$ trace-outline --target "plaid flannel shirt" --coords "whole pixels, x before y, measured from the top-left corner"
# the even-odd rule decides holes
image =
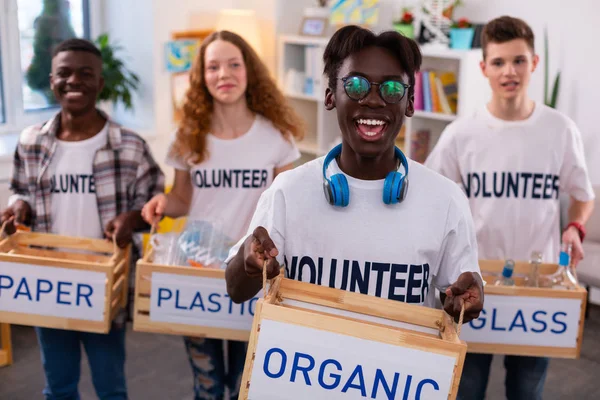
[[[148,145],[140,136],[110,120],[106,114],[98,110],[108,121],[108,140],[105,146],[97,151],[93,160],[93,171],[99,215],[103,227],[121,213],[142,209],[145,203],[155,195],[164,191],[164,174],[152,156]],[[50,232],[52,227],[51,204],[51,178],[47,172],[50,163],[57,147],[57,132],[60,125],[60,112],[45,123],[26,128],[21,134],[14,155],[10,188],[13,193],[9,199],[9,206],[19,199],[27,201],[33,210],[32,231]],[[132,268],[141,252],[134,243],[132,247]],[[128,280],[133,284],[133,279]],[[84,221],[73,221],[83,223]]]
[[[103,227],[121,213],[136,210],[141,210],[145,203],[155,195],[164,191],[164,175],[152,156],[147,143],[137,134],[121,127],[109,119],[104,113],[100,112],[109,122],[108,140],[105,146],[96,152],[93,162],[93,172],[95,183],[98,208]],[[27,201],[32,208],[33,218],[32,231],[50,232],[52,226],[51,209],[51,176],[46,172],[57,147],[56,135],[60,124],[60,112],[46,123],[29,127],[21,133],[14,155],[10,188],[13,193],[9,200],[9,206],[19,199]]]

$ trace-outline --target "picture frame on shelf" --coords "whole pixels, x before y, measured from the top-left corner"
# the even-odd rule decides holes
[[[304,16],[302,20],[299,34],[303,36],[318,37],[322,37],[326,36],[329,22],[327,18],[321,17],[308,17]]]

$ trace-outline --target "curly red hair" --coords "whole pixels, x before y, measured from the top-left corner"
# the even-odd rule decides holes
[[[202,43],[193,65],[190,75],[190,84],[183,107],[183,115],[172,150],[172,156],[184,160],[191,165],[200,163],[209,157],[206,142],[206,137],[210,130],[213,107],[213,99],[206,86],[204,74],[205,66],[205,52],[209,44],[217,40],[225,40],[239,48],[242,54],[247,72],[247,81],[246,98],[248,107],[253,113],[260,114],[270,121],[287,138],[291,135],[297,140],[301,140],[304,133],[304,123],[289,105],[283,94],[279,90],[275,82],[270,76],[269,71],[249,44],[238,35],[229,31],[219,31],[211,34]]]

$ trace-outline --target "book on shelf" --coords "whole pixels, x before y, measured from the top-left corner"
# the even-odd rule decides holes
[[[439,71],[426,69],[415,74],[415,109],[428,112],[452,115],[456,115],[457,111],[458,96],[456,76],[452,71]]]

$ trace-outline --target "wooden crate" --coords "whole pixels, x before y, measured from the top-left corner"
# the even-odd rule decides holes
[[[484,309],[479,318],[463,326],[461,338],[468,343],[468,351],[475,353],[500,354],[562,358],[579,358],[580,354],[584,326],[587,291],[581,287],[566,290],[518,286],[493,286],[494,278],[487,273],[501,273],[505,261],[481,260],[480,266],[487,283],[485,288]],[[515,262],[514,275],[529,275],[532,267],[526,262]],[[559,266],[555,264],[542,264],[539,269],[542,274],[553,274]],[[517,285],[523,285],[522,279],[516,278]]]
[[[106,240],[71,237],[42,233],[18,232],[0,241],[0,316],[0,322],[22,325],[34,326],[100,333],[108,333],[113,319],[127,303],[129,268],[129,249],[121,249]]]
[[[12,353],[11,332],[10,325],[6,324],[0,324],[0,367],[8,366],[12,364]]]
[[[401,398],[408,399],[456,399],[467,345],[459,339],[452,320],[444,311],[277,277],[272,285],[266,298],[259,300],[249,344],[239,399],[282,400],[374,398],[379,399]]]
[[[151,249],[144,258],[137,262],[135,293],[135,309],[133,323],[133,329],[137,331],[243,341],[248,341],[258,296],[247,302],[241,304],[234,304],[226,293],[225,270],[213,268],[202,268],[186,266],[158,265],[153,263],[153,250]]]

